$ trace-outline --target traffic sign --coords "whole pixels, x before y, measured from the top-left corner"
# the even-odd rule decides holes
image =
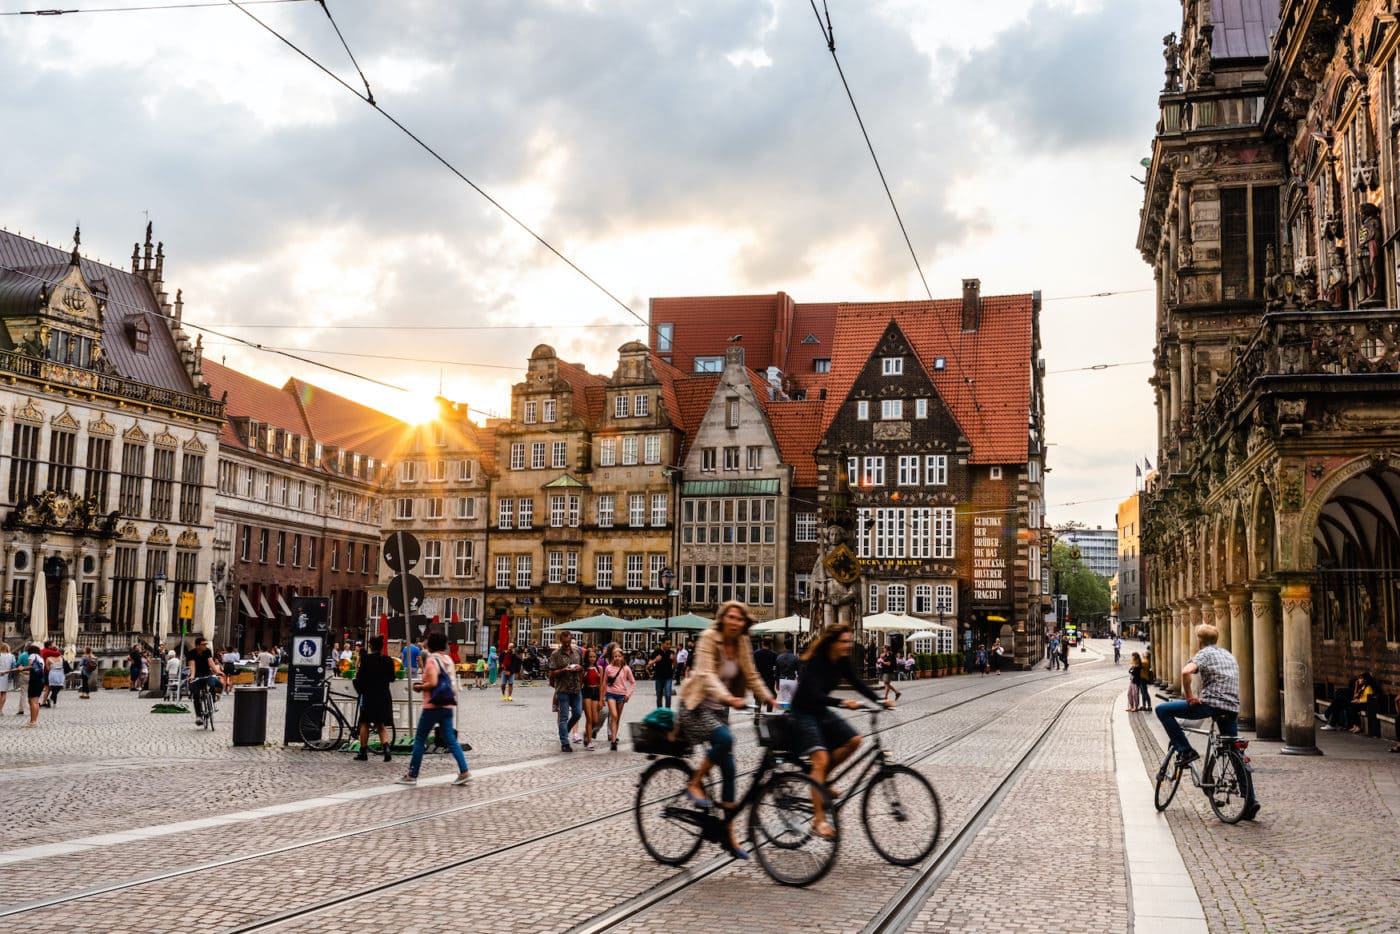
[[[407,615],[418,612],[424,602],[425,592],[423,582],[417,576],[400,574],[395,576],[389,583],[387,589],[387,595],[389,606],[400,615]],[[408,606],[404,605],[406,591]]]
[[[182,592],[180,596],[179,613],[179,619],[188,621],[192,620],[194,611],[194,594],[191,592]]]
[[[413,569],[419,562],[421,555],[421,547],[415,536],[408,532],[396,532],[387,539],[383,547],[383,556],[390,569],[400,574]]]

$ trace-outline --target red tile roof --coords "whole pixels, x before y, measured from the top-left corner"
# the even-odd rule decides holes
[[[907,336],[926,371],[972,445],[971,463],[1024,463],[1028,457],[1028,429],[1033,358],[1033,295],[982,296],[979,326],[975,331],[961,331],[962,299],[923,302],[841,303],[833,337],[833,354],[821,424],[824,433],[892,319]],[[945,357],[946,368],[937,371],[932,364],[936,357]]]
[[[661,385],[661,393],[662,403],[673,425],[679,429],[684,430],[685,426],[682,413],[677,396],[676,383],[689,378],[688,374],[669,363],[654,353],[650,353],[650,363]]]
[[[816,400],[800,402],[772,402],[767,407],[767,413],[784,462],[794,467],[794,487],[816,488],[817,483],[817,472],[814,453],[822,433],[822,402]]]
[[[675,297],[652,298],[651,303],[652,325],[669,322],[674,324],[671,357],[674,365],[685,372],[693,372],[695,356],[722,355],[731,336],[742,334],[746,366],[764,368],[774,364],[773,333],[777,329],[779,308],[786,296],[779,293],[762,295]],[[651,349],[656,350],[657,331],[652,327],[649,338]]]
[[[683,447],[677,458],[678,463],[682,462],[692,448],[696,434],[712,400],[720,378],[720,374],[703,374],[688,377],[674,381],[673,387],[676,396],[681,425],[685,433]]]
[[[557,359],[557,375],[569,383],[574,393],[574,414],[591,426],[601,415],[605,402],[606,379],[598,375],[589,373],[583,365]]]
[[[223,365],[206,359],[202,365],[203,377],[209,385],[212,397],[219,400],[227,392],[225,411],[229,418],[245,417],[306,437],[313,436],[310,428],[291,394],[283,389],[261,381]]]
[[[294,377],[288,380],[283,389],[290,394],[300,408],[315,440],[323,444],[373,457],[378,461],[390,461],[411,437],[412,428],[403,422],[379,411]]]
[[[496,442],[496,427],[478,427],[476,433],[480,460],[483,470],[489,475],[493,476],[497,473]]]

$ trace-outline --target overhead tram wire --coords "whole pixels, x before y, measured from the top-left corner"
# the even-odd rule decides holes
[[[825,0],[822,7],[826,14],[825,23],[813,0],[809,0],[813,12],[839,75],[880,180],[929,302],[934,303],[934,298],[909,234],[889,185],[838,57],[829,10]],[[933,315],[968,391],[975,411],[981,416],[981,409],[976,397],[976,381],[968,375],[958,355],[946,326],[940,317]]]
[[[227,0],[228,4],[236,8],[293,51],[357,98],[370,106],[441,165],[476,192],[490,204],[620,308],[636,319],[651,332],[657,331],[654,325],[602,284],[466,175],[444,156],[385,109],[368,93],[362,94],[314,57],[277,31],[245,7],[247,0]],[[324,2],[318,0],[333,23],[334,19]]]
[[[137,12],[227,7],[225,0],[203,0],[203,2],[181,2],[165,4],[148,4],[125,6],[60,9],[54,8],[0,12],[0,16],[40,16],[47,17],[76,14]],[[311,2],[309,0],[241,0],[247,4],[260,5]]]
[[[457,331],[527,330],[611,329],[634,328],[638,326],[633,323],[589,323],[579,324],[559,323],[553,324],[433,325],[406,325],[328,324],[315,326],[317,330],[328,330]],[[219,326],[227,328],[279,330],[306,330],[307,326],[303,324],[274,324],[266,323],[237,324],[229,323]]]

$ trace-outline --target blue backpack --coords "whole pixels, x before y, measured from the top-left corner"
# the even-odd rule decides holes
[[[453,673],[446,671],[441,659],[434,658],[438,668],[438,676],[429,698],[429,703],[436,707],[455,706],[457,701],[455,689],[453,682]]]

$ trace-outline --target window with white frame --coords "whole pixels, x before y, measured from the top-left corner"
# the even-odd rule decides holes
[[[418,465],[416,461],[407,460],[401,463],[400,470],[400,481],[406,483],[417,482],[417,469]]]
[[[641,590],[644,582],[644,564],[645,556],[641,554],[626,554],[626,590]]]
[[[510,589],[511,560],[510,556],[501,555],[496,557],[496,562],[495,585],[497,589]]]
[[[1028,482],[1034,483],[1040,481],[1040,465],[1038,461],[1032,460],[1027,463],[1027,476]]]
[[[597,554],[595,558],[595,588],[601,590],[608,590],[612,588],[613,568],[613,556],[609,554]]]
[[[898,468],[897,483],[901,486],[915,486],[919,485],[920,459],[919,455],[899,455],[898,460]]]
[[[869,400],[857,400],[856,417],[859,420],[869,420]]]
[[[431,497],[426,500],[427,504],[427,513],[426,518],[430,520],[441,520],[444,516],[444,501],[442,497]]]
[[[576,494],[568,494],[568,523],[569,527],[577,527],[580,525],[581,499],[580,495]]]
[[[538,403],[532,400],[524,402],[524,422],[527,424],[533,424],[537,423]]]
[[[645,494],[629,494],[628,498],[629,508],[629,526],[634,527],[639,527],[645,525],[646,513]]]
[[[523,647],[529,645],[532,640],[532,632],[533,626],[531,617],[527,615],[522,617],[516,617],[515,640],[517,647]]]
[[[579,556],[577,551],[568,551],[565,556],[565,583],[570,584],[578,584],[578,562]]]
[[[947,455],[928,455],[925,459],[925,470],[924,481],[926,485],[947,485],[948,463]]]
[[[872,486],[879,487],[885,485],[885,458],[881,456],[871,456],[863,458],[861,486]]]
[[[915,400],[915,419],[924,419],[928,417],[928,398],[919,398]]]
[[[615,407],[614,418],[624,418],[629,417],[630,401],[630,397],[626,395],[620,394],[615,397]]]
[[[952,616],[956,614],[955,589],[953,585],[947,584],[940,584],[936,586],[935,612],[942,616]]]
[[[989,478],[992,480],[998,480],[1002,479],[1002,466],[991,466],[989,472]]]
[[[529,589],[531,585],[532,571],[532,555],[519,555],[516,559],[516,585],[517,589]]]
[[[557,404],[555,399],[547,399],[543,401],[542,409],[543,413],[543,422],[548,423],[556,422]]]
[[[549,524],[551,528],[560,528],[565,525],[567,500],[565,494],[549,494]]]
[[[903,400],[899,399],[886,399],[881,401],[881,420],[898,420],[903,418]]]
[[[414,499],[406,497],[401,497],[396,499],[396,507],[395,518],[399,520],[412,520],[414,511]]]
[[[564,564],[564,553],[559,551],[549,551],[547,558],[547,581],[551,584],[559,584],[563,582]]]
[[[736,446],[724,447],[724,470],[729,471],[737,471],[739,468],[739,456],[740,448]]]
[[[811,573],[799,573],[794,575],[794,600],[800,605],[805,605],[810,598]]]
[[[701,470],[704,472],[715,472],[717,469],[717,460],[716,449],[713,447],[706,447],[701,449]]]
[[[567,458],[568,444],[564,441],[556,441],[551,443],[551,466],[554,468],[565,468],[567,465]]]
[[[831,358],[813,358],[814,373],[829,373],[831,368]]]
[[[503,529],[510,529],[514,527],[514,500],[507,498],[502,498],[498,504],[498,528]]]
[[[597,525],[601,528],[610,528],[614,526],[615,510],[615,498],[613,494],[599,494],[597,508]]]
[[[638,394],[633,397],[633,412],[636,417],[646,417],[649,413],[649,396],[644,394]]]
[[[533,498],[520,498],[517,502],[517,527],[521,529],[529,529],[533,527]]]
[[[438,578],[442,576],[442,541],[433,539],[423,541],[423,577]]]
[[[525,444],[522,442],[513,442],[510,448],[510,469],[515,470],[520,470],[525,468]]]
[[[470,540],[461,539],[454,542],[454,576],[460,578],[470,577],[472,573],[474,552],[474,543]]]
[[[636,465],[638,462],[638,440],[637,436],[627,436],[622,439],[622,459],[621,461],[623,465]]]
[[[873,583],[869,585],[869,613],[876,613],[880,612],[880,585]]]
[[[693,361],[693,371],[696,373],[719,373],[723,371],[725,363],[725,359],[723,355],[716,355],[712,356],[696,356]]]
[[[432,482],[444,482],[446,478],[446,463],[441,460],[432,460],[429,465],[429,480]]]
[[[746,448],[747,469],[752,470],[760,470],[762,467],[762,456],[763,450],[762,446],[752,445]]]
[[[927,558],[931,556],[931,515],[929,507],[918,507],[910,509],[910,548],[909,557],[914,558]]]
[[[875,520],[874,537],[875,558],[907,558],[908,533],[907,528],[907,511],[902,508],[875,508],[874,513]]]
[[[931,585],[925,584],[917,584],[914,588],[913,610],[914,614],[929,614],[933,612],[933,589]]]
[[[903,614],[907,612],[907,587],[903,584],[889,584],[886,589],[886,612]]]
[[[668,516],[668,501],[669,495],[665,493],[653,493],[651,497],[651,526],[657,527],[666,525]]]
[[[666,566],[666,556],[662,554],[651,554],[648,559],[649,566],[648,571],[648,585],[650,589],[659,590],[664,586],[662,579],[662,572]]]
[[[932,509],[933,531],[933,558],[953,558],[955,554],[954,549],[955,541],[954,518],[954,509],[950,507],[937,507]]]
[[[817,542],[817,515],[813,512],[804,512],[795,514],[795,542]]]
[[[904,361],[902,357],[882,357],[882,375],[902,375],[904,371],[903,365]]]
[[[457,497],[457,519],[472,520],[476,518],[476,499],[473,497]]]
[[[661,461],[661,436],[653,434],[645,436],[644,453],[644,463],[649,464],[659,464]]]
[[[531,450],[531,469],[544,469],[546,465],[546,442],[532,442],[530,446]]]
[[[600,440],[599,455],[599,466],[613,466],[616,464],[617,450],[617,438],[605,438]]]
[[[463,459],[458,461],[458,466],[457,479],[461,482],[472,482],[474,473],[473,468],[473,462],[469,459]]]
[[[729,397],[726,401],[726,426],[729,428],[738,428],[740,424],[740,401],[738,397]]]

